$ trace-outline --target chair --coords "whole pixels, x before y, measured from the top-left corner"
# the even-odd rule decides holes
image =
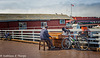
[[[43,46],[44,49],[43,49],[45,52],[45,48],[46,44],[45,46],[46,41],[48,42],[49,45],[49,43],[48,40],[44,40],[40,40],[39,43],[39,51],[42,46]],[[43,42],[43,44],[40,43]],[[50,48],[50,45],[49,46]]]

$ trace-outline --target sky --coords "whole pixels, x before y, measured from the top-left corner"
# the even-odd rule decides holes
[[[33,14],[56,14],[54,13],[62,14],[60,13],[65,14],[67,14],[69,17],[71,14],[71,4],[75,5],[72,7],[72,16],[76,16],[89,17],[100,17],[100,0],[0,0],[0,13],[18,13]]]

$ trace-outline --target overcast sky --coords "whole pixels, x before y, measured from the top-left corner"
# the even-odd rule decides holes
[[[0,13],[26,13],[41,14],[56,14],[54,13],[62,14],[60,13],[66,14],[70,16],[71,10],[71,4],[75,5],[74,6],[73,8],[72,6],[72,15],[75,16],[93,16],[100,17],[100,0],[0,0]]]

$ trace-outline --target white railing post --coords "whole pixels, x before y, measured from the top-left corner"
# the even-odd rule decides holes
[[[34,31],[32,31],[32,32],[33,42],[34,40]]]
[[[6,35],[6,30],[5,33]]]
[[[14,31],[12,31],[12,37],[14,40]]]
[[[99,40],[100,38],[100,32],[98,34],[99,36]],[[99,43],[99,47],[100,49],[100,45]],[[100,44],[100,39],[99,42]]]
[[[23,31],[21,31],[21,37],[23,41]]]
[[[0,39],[2,36],[2,31],[0,29]]]

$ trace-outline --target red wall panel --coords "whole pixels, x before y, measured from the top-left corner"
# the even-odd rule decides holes
[[[27,23],[27,27],[34,27],[41,26],[41,22],[39,21],[26,21]]]
[[[9,26],[10,28],[13,27],[19,27],[19,22],[15,21],[17,22],[9,22]]]
[[[9,24],[8,26],[8,22],[0,22],[0,29],[7,28],[8,28]]]
[[[48,21],[48,26],[65,26],[66,24],[67,23],[63,24],[60,24],[60,21],[58,20],[50,20],[52,21]],[[65,22],[66,22],[66,21],[65,20]]]
[[[41,22],[47,22],[47,25],[50,26],[58,26],[58,27],[61,26],[65,26],[66,24],[67,23],[63,24],[60,24],[59,20],[47,20],[49,21],[45,20],[43,21],[27,21],[27,27],[41,27]],[[57,27],[52,27],[52,28],[56,28]],[[49,28],[50,28],[50,27],[49,26]]]

